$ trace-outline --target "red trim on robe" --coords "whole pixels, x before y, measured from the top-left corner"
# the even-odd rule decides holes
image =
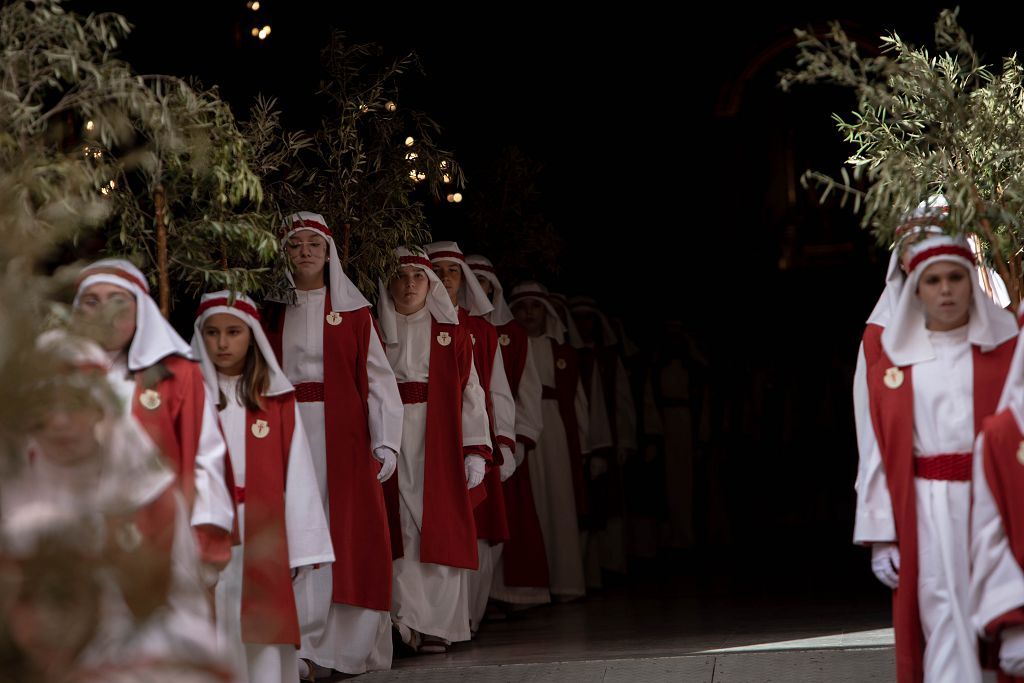
[[[160,404],[154,411],[144,407],[139,399],[145,389],[142,385],[143,371],[136,371],[134,375],[136,385],[132,398],[131,412],[162,452],[176,474],[179,487],[183,494],[190,515],[195,499],[195,465],[202,428],[206,397],[204,382],[197,362],[172,354],[158,361],[169,371],[170,376],[160,381],[153,389],[160,396]],[[230,559],[231,533],[209,524],[194,527],[201,560],[217,566],[226,566],[224,555],[225,546]],[[225,452],[225,481],[221,482],[231,499],[234,486]]]
[[[552,338],[551,342],[558,404],[568,443],[568,452],[565,456],[569,457],[577,514],[580,518],[588,513],[588,506],[583,473],[583,462],[575,404],[576,391],[580,381],[580,372],[576,350],[568,344],[559,344]],[[559,361],[564,361],[564,367],[559,369]]]
[[[392,550],[384,492],[377,478],[381,464],[372,456],[368,420],[368,376],[366,366],[371,333],[376,329],[368,307],[345,312],[339,325],[323,324],[324,380],[327,481],[330,533],[336,559],[332,566],[333,602],[353,605],[379,611],[389,611],[391,604],[391,569]],[[264,326],[268,339],[282,364],[282,336],[287,309],[283,303],[267,305]],[[323,316],[331,312],[330,292],[328,287]]]
[[[289,458],[295,427],[295,395],[290,392],[282,396],[262,397],[263,409],[256,411],[246,408],[245,461],[246,471],[242,593],[241,602],[241,635],[244,643],[300,645],[300,633],[292,584],[286,525],[285,492]],[[265,437],[257,438],[251,429],[258,419],[267,422],[268,431]]]
[[[493,325],[479,316],[470,316],[465,309],[459,308],[460,323],[465,325],[475,338],[473,346],[473,358],[478,377],[486,395],[486,404],[493,448],[483,482],[477,488],[483,488],[486,493],[486,499],[474,507],[474,513],[478,539],[486,540],[492,545],[505,542],[509,536],[505,499],[499,468],[501,454],[497,446],[500,441],[496,434],[496,425],[490,388],[493,371],[493,361],[498,347],[497,332]]]
[[[872,422],[882,457],[893,507],[901,562],[899,585],[893,595],[893,619],[896,636],[896,657],[897,679],[900,683],[918,683],[923,680],[923,660],[924,640],[918,607],[918,561],[916,504],[914,483],[912,366],[902,367],[903,381],[896,389],[884,385],[885,372],[894,366],[881,346],[882,327],[870,324],[865,330],[863,341]],[[977,347],[972,347],[975,432],[979,431],[983,420],[994,412],[1016,342],[1014,338],[985,354]]]
[[[505,543],[502,557],[505,585],[510,586],[547,588],[550,584],[546,553],[540,523],[536,511],[529,471],[529,453],[503,485],[509,536]],[[502,347],[502,359],[513,397],[518,399],[518,390],[526,364],[529,348],[529,338],[524,327],[513,320],[497,328],[498,335],[508,335],[509,343]],[[535,446],[533,440],[517,434],[517,441],[522,442],[528,452]]]
[[[472,359],[472,343],[466,326],[438,322],[431,316],[430,348],[428,373],[430,386],[426,413],[422,524],[419,561],[469,569],[478,569],[476,531],[470,492],[467,488],[464,459],[472,450],[463,447],[462,422],[463,394],[469,378]],[[448,332],[453,342],[444,347],[436,341],[441,332]]]
[[[1011,553],[1018,564],[1024,568],[1024,496],[1020,495],[1024,487],[1024,467],[1016,457],[1024,437],[1010,409],[1006,409],[984,421],[984,448],[982,454],[985,477],[1000,515]],[[1001,642],[1001,633],[1004,628],[1024,626],[1024,605],[1007,605],[1007,611],[986,624],[986,634],[992,639],[984,645],[990,655],[987,662],[991,668],[998,668],[998,653]],[[1024,677],[1014,677],[999,671],[998,679],[1000,683],[1024,683]]]

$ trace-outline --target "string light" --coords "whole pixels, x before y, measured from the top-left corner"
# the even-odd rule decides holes
[[[94,121],[90,120],[88,121],[87,121],[85,125],[85,129],[88,131],[92,131],[95,127]]]
[[[388,101],[385,105],[385,109],[389,112],[395,112],[397,109],[397,104],[392,101]]]
[[[408,136],[405,140],[405,145],[410,147],[414,145],[415,141],[413,137],[412,136]]]
[[[410,161],[414,160],[418,158],[418,154],[415,152],[410,152],[405,155],[405,160]]]
[[[447,174],[442,174],[442,179],[443,183],[447,184],[451,182],[451,176]]]
[[[446,160],[442,160],[439,165],[439,166],[441,170],[446,170],[448,167],[448,161]]]
[[[259,0],[250,0],[247,4],[248,8],[254,11],[258,11],[260,8],[260,4]]]
[[[454,203],[460,203],[463,199],[463,195],[460,193],[455,193],[452,195]]]
[[[260,28],[254,27],[251,30],[251,35],[254,37],[259,37],[260,32]]]

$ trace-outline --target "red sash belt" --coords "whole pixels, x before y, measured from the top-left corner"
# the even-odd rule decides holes
[[[234,486],[234,496],[236,504],[241,504],[245,503],[245,486]]]
[[[424,382],[400,382],[398,385],[403,404],[409,404],[426,403],[428,395],[428,383]]]
[[[914,469],[915,477],[924,479],[948,481],[971,481],[972,461],[972,453],[954,453],[923,457],[919,456],[914,457]]]
[[[323,383],[317,382],[308,382],[295,385],[295,396],[297,402],[324,402],[324,387]]]

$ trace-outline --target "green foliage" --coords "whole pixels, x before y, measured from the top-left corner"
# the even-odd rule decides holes
[[[882,37],[881,53],[868,57],[836,22],[823,37],[799,30],[797,69],[782,74],[781,87],[828,82],[851,88],[857,97],[857,108],[848,115],[834,115],[839,132],[855,149],[838,179],[819,172],[807,172],[803,181],[821,186],[823,200],[835,191],[862,213],[862,224],[872,229],[880,243],[888,244],[906,212],[930,195],[942,192],[951,206],[948,228],[953,233],[976,232],[983,241],[987,258],[1005,278],[1015,301],[1020,299],[1021,276],[1020,257],[1024,211],[1024,71],[1015,54],[1004,59],[998,72],[983,63],[957,18],[957,11],[943,10],[935,24],[934,51],[910,45],[894,33]]]
[[[403,106],[399,87],[411,75],[422,72],[415,53],[389,60],[378,45],[348,42],[344,34],[336,31],[322,53],[324,73],[319,93],[328,103],[328,111],[311,140],[300,133],[283,133],[272,103],[258,102],[253,111],[251,132],[262,148],[273,152],[273,163],[266,168],[265,184],[271,213],[285,215],[302,209],[322,214],[332,230],[343,258],[347,244],[346,273],[370,299],[377,291],[377,280],[390,278],[397,264],[392,250],[401,245],[423,245],[431,240],[422,200],[441,197],[464,186],[463,171],[451,153],[439,147],[440,126],[425,113]]]

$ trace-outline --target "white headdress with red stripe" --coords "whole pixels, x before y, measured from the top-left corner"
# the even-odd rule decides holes
[[[890,359],[899,367],[933,359],[934,354],[925,325],[925,307],[916,293],[922,272],[936,262],[951,262],[963,266],[970,275],[973,286],[968,325],[968,341],[987,351],[1016,336],[1018,331],[1015,317],[991,300],[980,287],[973,254],[965,238],[942,234],[930,236],[905,245],[908,275],[890,319],[882,334],[882,345]]]
[[[545,334],[561,345],[565,340],[566,329],[552,303],[550,294],[545,286],[535,281],[526,281],[514,287],[510,293],[509,302],[512,307],[518,302],[532,300],[542,303],[548,311]]]
[[[293,236],[300,231],[312,231],[325,239],[328,246],[328,272],[331,303],[332,311],[347,312],[370,306],[369,302],[347,276],[344,272],[332,234],[323,216],[316,213],[303,211],[291,215],[286,219],[283,230],[282,246]],[[289,270],[287,277],[290,284],[294,287],[293,274]]]
[[[191,348],[162,315],[156,303],[149,294],[149,287],[145,277],[136,266],[124,259],[103,259],[88,266],[82,271],[73,305],[77,307],[84,291],[95,284],[103,283],[115,285],[131,292],[136,299],[136,330],[129,347],[127,363],[129,370],[134,372],[148,368],[167,356],[178,355],[192,359]]]
[[[422,250],[411,251],[403,246],[395,250],[400,268],[413,267],[423,270],[428,277],[429,289],[426,300],[426,305],[433,317],[441,323],[458,324],[458,313],[441,281],[433,271],[433,265]],[[382,279],[379,283],[378,317],[385,342],[391,344],[397,343],[397,312],[387,284]]]
[[[568,299],[568,304],[571,311],[587,312],[595,315],[602,328],[602,341],[604,346],[612,346],[618,343],[618,337],[607,317],[597,306],[597,302],[592,297],[582,296],[576,296]]]
[[[496,326],[504,325],[515,319],[505,299],[502,286],[492,263],[485,257],[481,255],[471,255],[466,257],[466,262],[475,275],[485,277],[491,284],[494,290],[492,301],[494,310],[486,316],[489,322]]]
[[[425,249],[433,265],[445,262],[458,264],[462,271],[463,281],[458,294],[459,304],[466,308],[472,316],[485,316],[493,311],[494,307],[480,285],[467,262],[463,253],[455,241],[438,241],[427,245]]]
[[[202,331],[203,324],[211,316],[222,313],[234,316],[249,327],[254,341],[258,350],[262,355],[269,371],[269,381],[264,396],[277,396],[293,391],[293,386],[280,367],[273,350],[261,326],[259,312],[254,302],[247,296],[225,290],[203,295],[197,313],[192,341],[193,352],[200,362],[203,375],[208,386],[215,391],[218,384],[216,367],[209,355],[203,342]]]

